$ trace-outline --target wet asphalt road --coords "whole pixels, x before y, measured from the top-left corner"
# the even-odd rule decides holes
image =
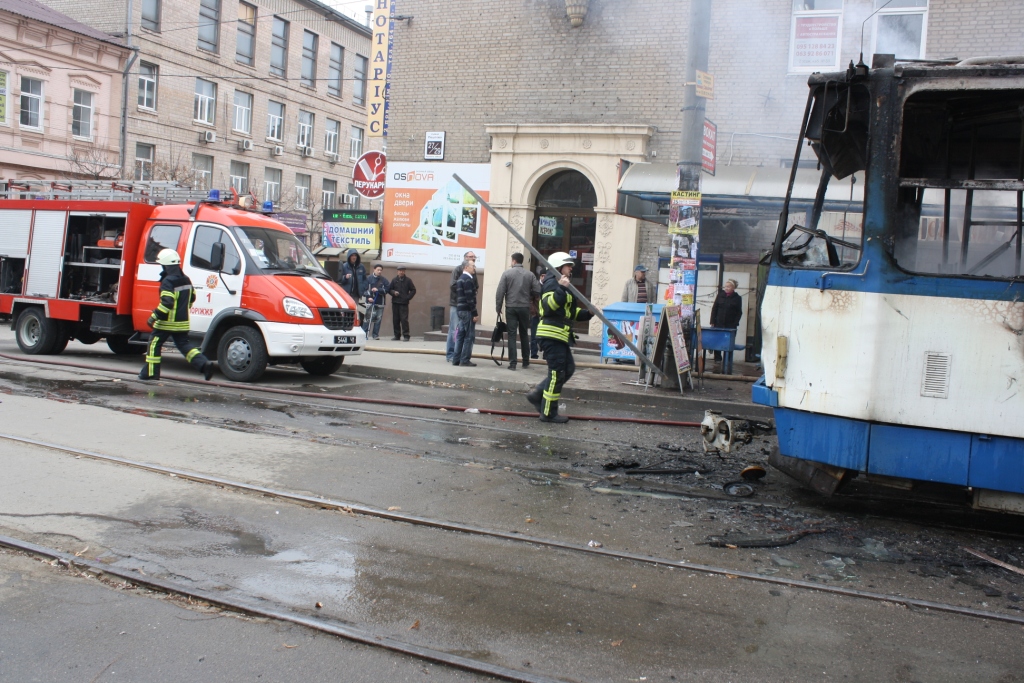
[[[322,601],[321,614],[412,642],[527,671],[576,680],[802,680],[825,677],[853,680],[1012,680],[1020,668],[1019,626],[915,611],[878,603],[600,558],[311,509],[4,441],[1,447],[0,532],[75,552],[88,545],[87,557],[192,584],[307,611]],[[750,500],[729,499],[719,488],[747,463],[761,461],[769,444],[759,440],[729,458],[699,453],[695,430],[575,422],[562,429],[519,418],[446,414],[430,409],[332,405],[323,401],[164,383],[153,387],[105,373],[52,369],[2,362],[0,366],[0,431],[250,482],[498,529],[733,568],[948,602],[1013,614],[1022,578],[966,559],[959,547],[968,543],[1009,560],[1024,556],[1019,538],[984,535],[872,515],[888,503],[819,502],[773,471]],[[521,409],[522,397],[345,378],[319,381],[282,369],[270,381],[367,396]],[[783,549],[730,549],[705,546],[707,538],[807,530],[824,530]],[[703,474],[638,478],[603,469],[612,460],[697,465]],[[0,561],[3,582],[33,593],[52,581],[73,592],[69,577],[20,573]],[[0,653],[0,678],[13,671],[30,661],[21,649]],[[11,591],[0,589],[0,634],[18,611]],[[591,403],[568,411],[628,415],[629,408]],[[936,516],[958,525],[977,522],[954,512]],[[413,664],[396,681],[428,676]],[[71,642],[88,649],[89,630],[82,628]],[[237,639],[240,633],[213,629],[209,638]],[[344,661],[356,656],[339,648],[331,657]],[[155,668],[146,680],[172,680]],[[141,645],[127,656],[143,657]]]

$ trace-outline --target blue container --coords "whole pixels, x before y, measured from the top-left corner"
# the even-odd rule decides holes
[[[660,321],[663,304],[644,304],[620,302],[605,307],[602,311],[607,318],[625,335],[637,346],[640,342],[640,322],[644,315],[648,305],[651,305],[655,327]],[[635,361],[635,354],[617,339],[609,334],[607,327],[602,327],[601,359],[603,363],[608,359],[619,359],[629,361]]]
[[[737,349],[742,350],[745,346],[736,346],[735,340],[737,329],[730,328],[701,327],[701,343],[704,351],[718,351],[723,352],[723,374],[732,374],[733,360],[733,351]]]

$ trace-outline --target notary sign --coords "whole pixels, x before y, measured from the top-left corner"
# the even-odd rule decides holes
[[[701,158],[702,166],[702,170],[713,176],[715,175],[716,165],[717,125],[712,122],[705,119],[703,126],[702,147]]]
[[[325,210],[323,214],[323,244],[328,247],[347,249],[354,248],[362,250],[380,249],[380,234],[377,211],[359,211]]]
[[[387,136],[388,120],[388,101],[393,43],[395,8],[395,0],[373,0],[371,51],[368,65],[366,102],[367,108],[367,137],[383,137]]]
[[[714,79],[713,75],[698,70],[696,73],[696,96],[704,98],[714,100]]]

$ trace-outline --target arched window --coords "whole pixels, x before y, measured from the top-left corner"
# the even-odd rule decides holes
[[[597,203],[596,193],[592,184],[582,173],[574,170],[567,170],[556,173],[543,184],[538,193],[536,204],[539,209],[548,208],[574,208],[593,209]]]

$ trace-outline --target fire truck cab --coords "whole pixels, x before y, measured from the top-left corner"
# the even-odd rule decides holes
[[[106,189],[91,186],[87,193],[53,183],[43,191],[11,181],[9,195],[21,198],[0,200],[0,315],[10,315],[19,347],[27,354],[59,354],[72,338],[89,345],[104,339],[114,354],[142,355],[148,338],[147,320],[158,303],[161,266],[155,262],[160,249],[174,248],[181,257],[181,267],[196,289],[196,299],[190,311],[190,333],[229,380],[255,382],[269,365],[297,363],[312,375],[328,375],[340,369],[346,355],[361,354],[366,342],[354,300],[326,274],[313,255],[289,228],[269,215],[210,198],[180,202],[181,189],[106,183]]]

